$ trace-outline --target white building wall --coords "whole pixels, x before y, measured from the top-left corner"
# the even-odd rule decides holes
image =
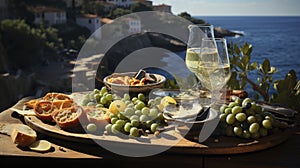
[[[92,34],[96,32],[98,34],[95,34],[96,37],[101,38],[101,30],[97,31],[101,26],[101,19],[100,17],[92,18],[83,17],[79,17],[77,18],[76,19],[76,23],[81,26],[86,27],[90,30]]]

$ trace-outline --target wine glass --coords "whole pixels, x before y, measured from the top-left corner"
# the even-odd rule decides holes
[[[228,53],[227,47],[227,43],[225,38],[202,38],[201,49],[199,53],[199,57],[197,69],[197,76],[200,81],[201,81],[202,85],[210,91],[212,96],[212,100],[216,101],[220,100],[220,96],[221,96],[220,90],[224,87],[230,78],[231,75],[229,58]]]
[[[198,73],[198,68],[199,54],[201,49],[202,43],[202,39],[205,38],[214,38],[214,29],[213,25],[201,24],[194,24],[188,26],[189,32],[189,36],[187,46],[185,61],[187,68],[199,78],[197,75]],[[199,81],[197,84],[197,88],[198,88],[202,85],[201,84]]]

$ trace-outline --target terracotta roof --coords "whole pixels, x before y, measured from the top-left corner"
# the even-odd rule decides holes
[[[101,22],[105,24],[108,24],[113,22],[113,20],[108,18],[101,18]]]
[[[79,15],[78,17],[91,18],[98,18],[99,16],[95,14],[82,14],[84,15]]]

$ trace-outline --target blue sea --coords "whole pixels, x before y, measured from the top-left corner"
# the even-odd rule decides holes
[[[253,48],[251,60],[254,62],[262,63],[266,57],[270,60],[271,65],[278,69],[278,71],[274,76],[274,80],[283,79],[288,72],[292,69],[296,70],[297,78],[300,79],[300,17],[294,16],[196,16],[197,18],[202,19],[211,24],[215,27],[221,27],[233,31],[240,32],[244,34],[244,36],[234,37],[228,37],[226,38],[228,42],[233,42],[242,44],[246,42],[253,45]],[[249,78],[255,78],[257,74],[251,74]]]

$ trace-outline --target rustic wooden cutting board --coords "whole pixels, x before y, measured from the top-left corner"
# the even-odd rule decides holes
[[[107,145],[131,149],[133,147],[142,147],[139,149],[144,149],[155,150],[155,148],[163,148],[168,152],[186,154],[207,154],[211,155],[234,154],[244,153],[257,151],[267,149],[278,145],[287,140],[293,131],[292,129],[287,129],[265,137],[256,140],[250,139],[242,139],[234,137],[228,137],[215,134],[211,135],[205,142],[200,143],[191,141],[184,138],[172,128],[166,130],[162,132],[157,136],[152,135],[148,136],[144,136],[137,138],[130,138],[125,135],[118,136],[112,135],[105,135],[107,134],[99,135],[91,134],[83,132],[83,133],[70,132],[63,130],[56,125],[51,125],[43,122],[30,112],[23,111],[24,102],[28,101],[31,98],[24,98],[11,108],[24,116],[25,123],[36,131],[49,136],[63,140],[78,142],[86,144],[102,145],[106,146]]]

